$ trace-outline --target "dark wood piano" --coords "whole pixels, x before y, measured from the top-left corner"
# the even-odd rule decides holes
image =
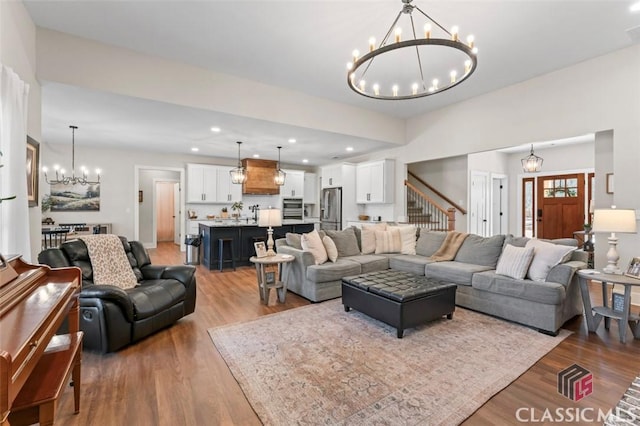
[[[68,268],[52,269],[47,266],[27,264],[18,257],[6,259],[0,258],[0,426],[40,423],[42,425],[50,425],[54,422],[57,403],[71,377],[74,385],[75,412],[79,412],[81,373],[82,334],[79,330],[78,296],[81,285],[81,272],[79,268]],[[69,334],[55,335],[66,317],[68,321]]]

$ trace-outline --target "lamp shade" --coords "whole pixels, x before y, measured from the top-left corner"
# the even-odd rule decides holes
[[[277,227],[282,226],[282,222],[281,211],[278,209],[263,209],[259,211],[259,216],[258,225],[261,227]]]
[[[636,233],[636,220],[635,211],[630,209],[594,209],[593,226],[593,232],[633,233]]]

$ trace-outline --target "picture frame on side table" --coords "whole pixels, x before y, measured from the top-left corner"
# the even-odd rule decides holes
[[[627,269],[624,274],[625,275],[633,278],[640,279],[640,257],[633,257],[630,261]]]
[[[27,135],[26,171],[28,207],[34,207],[38,206],[39,192],[39,143]]]
[[[256,256],[256,257],[260,258],[267,257],[267,252],[266,247],[264,242],[255,242],[254,245]]]

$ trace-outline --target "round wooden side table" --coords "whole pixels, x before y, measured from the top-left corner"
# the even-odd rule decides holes
[[[577,274],[579,278],[580,288],[584,306],[584,314],[588,331],[592,333],[596,331],[603,318],[605,322],[605,327],[608,331],[611,318],[617,320],[619,327],[619,338],[621,343],[625,343],[627,334],[627,324],[630,328],[635,339],[640,339],[640,316],[630,313],[631,291],[633,286],[640,286],[640,280],[623,275],[613,274],[608,274],[601,271],[591,270],[579,270]],[[603,306],[592,306],[588,286],[588,280],[597,281],[601,283],[602,287],[602,292]],[[624,288],[624,293],[621,305],[617,307],[613,302],[609,306],[607,284],[621,284]]]
[[[261,301],[268,306],[270,291],[272,288],[276,289],[279,302],[284,304],[287,288],[287,283],[290,267],[289,263],[294,261],[295,257],[291,255],[277,254],[275,256],[259,257],[254,256],[249,259],[256,267],[256,272],[259,292]],[[277,271],[268,271],[268,266],[277,265]]]

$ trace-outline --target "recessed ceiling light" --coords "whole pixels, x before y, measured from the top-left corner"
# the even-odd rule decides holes
[[[307,159],[303,159],[302,162],[304,163],[308,163],[309,160]]]
[[[211,131],[213,132],[217,132],[216,133],[221,131],[222,130],[218,127],[211,127]]]
[[[640,1],[633,3],[630,7],[630,11],[632,12],[636,12],[640,11]]]
[[[354,148],[352,147],[346,147],[346,151],[349,151],[350,152],[354,150]]]
[[[287,141],[292,144],[293,144],[297,142],[295,138],[291,138]]]
[[[258,154],[253,154],[253,158],[258,158],[261,156]]]
[[[200,149],[196,147],[192,147],[191,150],[191,151],[196,152],[200,151],[198,150]]]

